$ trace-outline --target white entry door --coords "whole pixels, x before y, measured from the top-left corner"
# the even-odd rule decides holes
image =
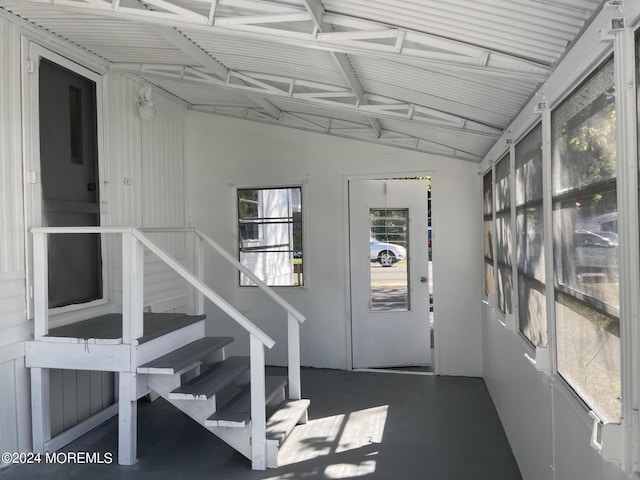
[[[352,347],[354,368],[431,365],[429,319],[427,209],[427,180],[406,180],[358,180],[349,182],[350,228]]]

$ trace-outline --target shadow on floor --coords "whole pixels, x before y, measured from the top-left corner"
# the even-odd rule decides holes
[[[11,466],[0,474],[3,479],[134,479],[138,480],[189,479],[239,480],[314,479],[377,479],[410,480],[431,478],[439,480],[476,479],[522,480],[483,380],[474,378],[442,377],[312,369],[304,369],[302,375],[304,397],[311,399],[310,422],[296,428],[280,452],[281,467],[263,472],[251,471],[249,461],[163,400],[140,403],[138,421],[138,464],[127,467],[117,465],[117,419],[112,419],[65,448],[67,452],[112,453],[115,461],[110,465],[90,465],[84,464]]]

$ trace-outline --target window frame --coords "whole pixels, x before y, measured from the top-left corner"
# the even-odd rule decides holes
[[[551,258],[552,270],[544,273],[553,275],[553,296],[547,299],[547,304],[551,303],[552,318],[548,320],[550,338],[549,342],[552,358],[552,375],[559,380],[558,385],[563,386],[560,390],[566,398],[572,399],[572,403],[581,406],[586,413],[595,412],[595,416],[604,424],[603,416],[598,412],[597,406],[590,404],[588,399],[580,393],[580,386],[572,384],[559,370],[557,311],[558,297],[569,297],[569,299],[592,309],[598,313],[609,314],[598,310],[591,304],[584,302],[584,298],[577,298],[571,290],[562,286],[557,277],[557,259],[555,231],[555,215],[557,202],[579,197],[603,184],[615,182],[617,188],[617,175],[619,168],[617,157],[616,175],[600,183],[588,185],[570,189],[561,189],[558,193],[554,192],[553,180],[555,173],[548,174],[547,184],[543,187],[546,191],[543,195],[545,202],[549,202],[544,208],[544,215],[550,214],[551,218],[545,218],[545,225],[551,226],[551,230],[547,234],[549,240],[546,245],[552,244],[552,250],[547,253]],[[614,78],[614,85],[618,94],[618,85],[616,77],[616,59],[612,51],[597,61],[594,66],[576,81],[572,83],[570,88],[559,98],[548,112],[547,119],[547,127],[551,135],[548,139],[549,158],[547,167],[553,173],[554,163],[553,118],[553,114],[583,88],[586,84],[603,70],[609,62],[613,62]],[[624,421],[624,404],[621,409],[621,417],[616,423]],[[621,313],[617,321],[621,330],[622,324]],[[617,202],[620,203],[619,194],[616,187]],[[616,137],[616,152],[618,148],[619,137]],[[619,127],[619,121],[616,117],[615,128]],[[621,334],[620,341],[621,349],[624,341]],[[614,107],[617,113],[618,104],[617,99]],[[623,381],[623,372],[621,371],[619,380]],[[623,359],[621,354],[621,365]]]
[[[243,225],[254,223],[258,226],[258,238],[251,238],[247,240],[260,241],[265,239],[265,225],[282,223],[291,225],[290,233],[293,238],[295,224],[300,223],[301,237],[300,241],[301,253],[300,271],[296,272],[295,261],[291,264],[291,275],[294,279],[292,284],[271,284],[266,280],[262,280],[270,288],[306,288],[306,277],[307,269],[303,267],[306,249],[305,220],[305,190],[302,182],[293,182],[289,184],[251,186],[236,186],[234,190],[235,199],[235,231],[237,251],[236,257],[240,263],[244,265],[242,259],[243,247],[242,249],[243,236],[241,232],[242,222],[240,215],[241,191],[255,190],[259,192],[258,203],[262,199],[264,190],[299,190],[300,211],[299,222],[295,220],[293,213],[290,217],[273,217],[277,220],[282,220],[286,218],[286,221],[264,222],[250,222]],[[242,272],[238,272],[236,287],[242,289],[256,287],[254,282],[243,283],[243,277],[248,280]],[[292,260],[295,260],[295,245],[292,240],[289,251],[292,256]],[[271,252],[263,250],[263,253],[283,253],[282,249]],[[258,217],[257,220],[268,220],[269,217]],[[260,249],[251,249],[256,253]],[[279,249],[283,245],[275,245]],[[244,266],[251,270],[250,266]],[[294,278],[299,279],[297,283]]]
[[[482,176],[482,202],[483,224],[482,230],[483,234],[483,295],[491,304],[491,298],[495,299],[496,291],[495,252],[495,220],[494,177],[495,179],[493,164]],[[493,278],[489,279],[488,274],[489,273],[488,266],[490,266],[491,274]],[[489,211],[487,208],[487,200],[490,200]],[[491,280],[493,288],[489,290]],[[490,258],[486,255],[487,250],[490,254]],[[487,233],[487,222],[488,224],[489,231]],[[491,188],[486,190],[487,185]]]
[[[514,142],[514,149],[513,168],[515,176],[513,180],[512,206],[515,219],[515,246],[513,250],[514,256],[514,267],[516,275],[514,282],[516,290],[516,298],[517,308],[513,310],[517,319],[515,323],[515,330],[525,343],[528,349],[547,348],[550,341],[549,315],[547,305],[548,291],[547,264],[548,260],[547,245],[547,228],[545,224],[545,174],[544,129],[543,120],[540,119]],[[542,268],[544,275],[544,281],[539,280],[534,274],[529,275],[525,272],[521,271],[519,262],[520,234],[518,219],[520,213],[526,214],[532,210],[539,211],[542,234],[542,255],[544,259],[542,263]],[[521,204],[517,197],[517,181],[520,157],[518,153],[518,148],[538,127],[540,131],[540,194],[539,198],[527,199],[525,194]],[[529,338],[522,329],[520,288],[521,289],[521,277],[528,278],[530,282],[539,284],[543,298],[543,318],[545,342],[538,345]],[[550,286],[553,288],[553,281]]]

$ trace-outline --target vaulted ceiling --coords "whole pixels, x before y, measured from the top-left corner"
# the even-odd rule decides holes
[[[136,75],[178,97],[197,110],[396,146],[478,163],[522,107],[528,101],[603,2],[599,0],[19,0],[0,0],[1,8],[47,30],[105,59],[112,69]]]

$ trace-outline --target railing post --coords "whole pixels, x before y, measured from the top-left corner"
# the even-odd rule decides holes
[[[135,339],[140,338],[143,334],[144,274],[144,247],[135,237],[132,231],[122,233],[122,278],[123,292],[122,296],[123,308],[123,343],[131,345]],[[131,365],[131,372],[119,372],[119,381],[118,450],[118,461],[120,465],[133,465],[137,460],[137,417],[136,384],[136,361],[135,350],[132,346]]]
[[[122,234],[122,254],[123,292],[122,296],[123,306],[123,343],[127,344],[131,344],[133,340],[140,338],[143,334],[143,314],[144,294],[143,290],[144,282],[144,247],[135,237],[132,232],[126,232]]]
[[[204,283],[204,262],[203,241],[196,231],[194,234],[194,273],[200,281]],[[195,302],[195,315],[204,315],[204,297],[202,292],[198,289],[194,288]]]
[[[251,433],[252,469],[257,470],[266,470],[266,409],[265,400],[266,396],[265,387],[265,362],[264,345],[255,335],[250,334],[250,364],[251,386]]]
[[[33,270],[34,276],[33,280],[34,298],[33,302],[34,308],[34,339],[39,340],[48,333],[48,312],[49,308],[48,299],[48,234],[38,232],[33,234]]]
[[[301,393],[300,360],[299,321],[290,313],[288,313],[288,372],[289,394],[289,398],[293,400],[298,400],[302,398]]]

